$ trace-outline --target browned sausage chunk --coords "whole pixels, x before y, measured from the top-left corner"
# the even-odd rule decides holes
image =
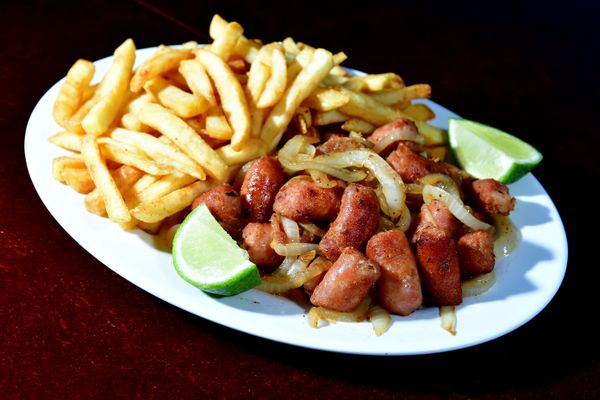
[[[414,152],[402,142],[398,144],[398,148],[388,156],[386,160],[390,165],[401,177],[405,183],[413,183],[417,181],[422,177],[433,172],[431,161]]]
[[[317,154],[326,154],[345,151],[359,149],[363,147],[357,142],[346,136],[336,134],[331,136],[328,140],[318,146],[317,147]]]
[[[248,250],[250,260],[258,266],[262,272],[271,272],[280,265],[283,260],[283,257],[279,255],[271,248],[270,244],[273,239],[273,235],[272,228],[270,223],[250,223],[245,226],[242,233],[243,241],[242,247]]]
[[[404,133],[412,133],[417,134],[418,132],[417,128],[413,121],[406,118],[401,118],[381,126],[374,130],[372,134],[367,139],[375,145],[377,145],[384,137],[397,132],[401,134]],[[418,143],[410,141],[403,141],[403,143],[413,150],[417,150],[419,146]],[[385,155],[390,152],[395,144],[395,143],[388,146],[379,153]]]
[[[333,221],[336,217],[339,211],[342,197],[344,190],[342,186],[338,185],[331,188],[326,188],[318,186],[312,179],[297,179],[289,182],[277,193],[273,207],[275,212],[296,221],[303,222],[314,220]]]
[[[422,303],[422,297],[421,284],[414,255],[405,234],[398,229],[376,234],[370,239],[366,248],[366,254],[368,258],[378,264],[381,268],[381,276],[378,281],[378,295],[380,304],[391,312],[407,316],[420,307]]]
[[[245,175],[241,188],[242,206],[247,211],[250,222],[267,222],[270,218],[273,211],[273,204],[276,195],[285,182],[286,178],[282,168],[278,160],[268,156],[263,156],[253,162]]]
[[[361,252],[349,247],[344,249],[340,256],[337,260],[327,272],[322,280],[313,292],[310,298],[311,303],[315,305],[338,311],[348,312],[354,310],[363,302],[372,286],[380,276],[380,269],[377,265],[366,258]]]
[[[338,258],[344,248],[352,247],[360,251],[368,239],[376,232],[379,221],[379,204],[377,196],[374,190],[368,187],[353,183],[348,186],[345,190],[341,202],[340,211],[337,217],[323,237],[319,245],[320,250],[329,260],[334,261]]]
[[[197,197],[192,204],[192,210],[202,203],[205,203],[213,216],[230,235],[234,237],[239,237],[243,226],[241,202],[237,192],[230,184],[223,184],[204,193]]]
[[[421,208],[420,220],[420,224],[426,224],[435,226],[446,231],[453,237],[461,227],[460,221],[455,217],[443,203],[437,200],[433,200],[428,204],[423,204]]]
[[[514,209],[515,203],[515,199],[511,197],[507,186],[493,179],[480,179],[474,181],[469,185],[465,185],[466,192],[469,199],[475,208],[490,216],[499,215],[508,215]]]
[[[454,241],[448,232],[433,226],[425,226],[415,232],[416,240],[416,253],[426,297],[428,301],[435,305],[456,305],[462,303],[462,293],[458,255]]]
[[[457,247],[460,263],[460,269],[463,276],[472,276],[490,272],[492,271],[495,265],[494,242],[492,233],[488,230],[481,230],[473,232],[467,233],[461,236],[457,242]]]

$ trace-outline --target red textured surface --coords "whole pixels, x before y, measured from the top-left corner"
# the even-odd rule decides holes
[[[96,0],[58,4],[41,0],[0,4],[0,262],[0,399],[17,399],[314,398],[493,399],[600,398],[600,361],[595,296],[599,276],[594,249],[596,237],[586,232],[595,217],[589,198],[578,194],[582,185],[595,185],[599,177],[597,105],[598,37],[593,8],[582,1],[569,2],[568,7],[523,5],[515,2],[473,7],[450,4],[400,5],[390,1],[351,9],[348,2],[297,5],[290,16],[279,1],[260,6],[252,2],[191,1],[105,2]],[[461,115],[515,132],[539,148],[546,158],[535,173],[555,201],[565,223],[570,244],[569,268],[562,288],[550,305],[530,323],[503,338],[470,349],[429,356],[380,358],[329,354],[278,344],[227,329],[166,304],[122,279],[85,252],[64,232],[45,209],[28,178],[22,150],[26,121],[37,100],[80,57],[94,60],[106,56],[126,37],[133,37],[139,47],[197,39],[205,42],[209,20],[215,12],[243,24],[250,36],[273,40],[289,35],[306,42],[349,53],[350,65],[370,72],[397,71],[409,82],[430,82],[434,88],[434,99]]]

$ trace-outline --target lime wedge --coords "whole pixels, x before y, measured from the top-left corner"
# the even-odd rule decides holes
[[[455,118],[449,118],[449,132],[448,130],[450,146],[456,159],[462,168],[476,178],[492,178],[504,183],[515,182],[534,168],[542,159],[542,154],[529,144],[503,131],[477,122]]]
[[[214,218],[205,204],[201,204],[189,214],[178,229],[174,237],[172,253],[175,269],[184,280],[204,291],[225,296],[231,296],[253,288],[261,282],[258,269],[249,259],[248,253],[239,247],[236,243]]]

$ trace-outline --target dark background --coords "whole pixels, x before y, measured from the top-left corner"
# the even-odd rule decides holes
[[[551,399],[600,399],[600,334],[596,296],[598,291],[597,220],[596,196],[599,178],[598,79],[598,9],[586,1],[550,2],[493,1],[480,3],[364,1],[304,2],[146,1],[87,1],[69,2],[33,1],[0,3],[0,398],[125,398],[129,399],[176,398],[256,398]],[[22,148],[26,121],[39,98],[79,57],[94,60],[109,55],[126,37],[132,37],[139,48],[190,40],[207,41],[208,25],[214,12],[243,24],[247,36],[272,41],[288,37],[349,55],[346,65],[370,72],[396,71],[409,83],[427,82],[433,86],[433,100],[461,115],[513,132],[539,149],[546,157],[534,173],[549,192],[563,218],[569,241],[569,265],[563,285],[551,304],[527,325],[497,340],[471,348],[442,354],[413,357],[363,357],[325,353],[278,344],[239,333],[174,308],[135,287],[95,260],[68,236],[44,208],[27,175]]]

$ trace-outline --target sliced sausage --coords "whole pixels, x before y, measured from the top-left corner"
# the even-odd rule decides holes
[[[340,256],[327,272],[322,280],[314,290],[310,298],[311,303],[315,305],[338,311],[347,312],[355,310],[365,299],[370,289],[380,276],[380,267],[365,257],[361,252],[349,247],[344,249]]]
[[[420,178],[433,172],[432,163],[427,159],[411,150],[408,146],[401,142],[393,152],[388,156],[386,160],[390,165],[401,177],[405,183],[413,183],[419,180]]]
[[[460,276],[459,260],[455,242],[448,232],[434,226],[428,225],[417,230],[415,234],[416,238],[416,253],[420,272],[426,297],[428,301],[435,305],[456,305],[462,303],[462,292]]]
[[[485,273],[491,272],[495,265],[494,243],[492,231],[488,230],[480,230],[478,231],[470,232],[463,235],[457,240],[457,249],[459,257],[461,274],[464,276],[473,276]]]
[[[367,257],[381,267],[381,276],[377,282],[379,302],[388,311],[402,315],[409,315],[421,306],[423,300],[420,280],[414,255],[405,234],[399,230],[392,230],[381,232],[372,237],[367,243],[366,252]]]
[[[453,236],[456,234],[461,227],[461,223],[449,210],[442,202],[434,199],[428,204],[423,204],[421,208],[420,221],[421,224],[427,224],[435,226],[441,229],[445,230]]]
[[[493,179],[479,179],[467,184],[463,185],[468,198],[475,208],[484,213],[490,216],[499,215],[507,215],[515,208],[515,199],[511,197],[507,186]]]
[[[243,241],[242,247],[248,251],[250,260],[258,266],[263,273],[271,272],[280,265],[284,258],[275,252],[270,245],[273,239],[272,227],[270,223],[259,223],[251,222],[245,226],[242,233]]]
[[[329,188],[319,186],[309,178],[304,179],[296,179],[287,183],[276,195],[273,207],[274,211],[279,214],[299,222],[306,222],[314,220],[333,221],[336,217],[339,211],[344,190],[343,186],[339,185]]]
[[[344,248],[352,247],[360,251],[367,241],[377,230],[379,222],[379,204],[377,196],[374,190],[368,187],[358,184],[353,183],[346,187],[343,194],[339,213],[321,240],[319,247],[321,251],[329,260],[334,261],[338,258]]]
[[[262,156],[253,162],[245,175],[240,192],[242,199],[242,206],[248,215],[250,222],[267,222],[271,217],[273,210],[273,203],[278,192],[285,182],[286,178],[280,163],[277,159],[267,156]]]
[[[194,209],[202,203],[205,203],[211,213],[226,231],[233,237],[239,237],[242,230],[243,224],[241,201],[237,192],[230,184],[223,184],[204,193],[197,197],[193,202],[191,207]]]
[[[387,124],[381,126],[374,130],[372,134],[367,139],[375,145],[376,145],[384,138],[389,135],[397,132],[398,134],[407,133],[418,134],[418,130],[414,122],[406,118],[400,118]],[[419,145],[417,142],[411,141],[401,141],[412,150],[418,151]],[[397,143],[396,141],[380,151],[380,154],[387,155]]]
[[[353,140],[347,136],[339,135],[332,135],[328,140],[321,144],[316,148],[318,154],[327,154],[337,152],[341,152],[351,150],[359,149],[363,147],[357,141]]]

